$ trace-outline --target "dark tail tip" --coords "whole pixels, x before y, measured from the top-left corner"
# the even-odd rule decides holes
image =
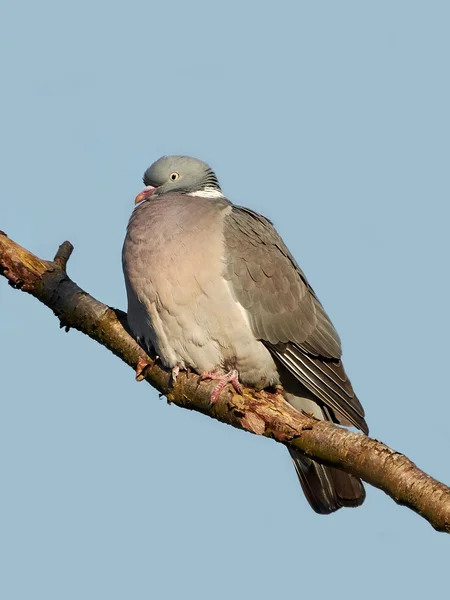
[[[306,457],[298,451],[289,449],[297,474],[306,497],[313,510],[320,514],[330,514],[343,507],[355,507],[361,505],[365,498],[365,490],[361,481],[351,475],[332,467],[322,465]]]

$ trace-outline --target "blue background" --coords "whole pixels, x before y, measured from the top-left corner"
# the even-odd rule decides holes
[[[162,154],[187,153],[211,163],[230,199],[270,216],[312,283],[343,338],[345,365],[366,410],[372,435],[408,455],[429,473],[449,484],[449,302],[448,259],[450,119],[449,38],[450,3],[443,1],[357,1],[201,2],[30,2],[3,3],[0,28],[2,58],[0,228],[42,258],[52,258],[59,244],[68,238],[75,246],[68,274],[92,295],[113,306],[126,307],[120,255],[125,228],[145,168]],[[365,506],[323,518],[313,513],[304,500],[286,450],[280,445],[235,430],[200,415],[169,406],[148,385],[135,383],[133,372],[111,354],[76,331],[65,334],[48,308],[0,281],[1,597],[7,599],[119,599],[333,597],[337,598],[434,597],[448,590],[449,538],[435,532],[426,522],[370,486]]]

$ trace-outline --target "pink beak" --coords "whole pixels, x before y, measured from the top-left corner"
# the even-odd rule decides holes
[[[151,186],[149,185],[140,193],[136,196],[135,200],[135,204],[138,204],[152,196],[156,191],[158,187]]]

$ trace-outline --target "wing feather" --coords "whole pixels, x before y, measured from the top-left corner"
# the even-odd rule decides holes
[[[341,361],[341,345],[339,336],[305,276],[269,220],[247,208],[234,206],[224,221],[224,238],[226,249],[226,264],[225,275],[237,300],[248,313],[250,323],[255,336],[263,342],[277,359],[302,383],[315,395],[319,403],[342,415],[352,424],[367,432],[367,425],[364,419],[364,411],[352,388]]]

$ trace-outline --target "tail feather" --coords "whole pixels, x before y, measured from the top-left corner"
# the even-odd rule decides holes
[[[304,493],[311,507],[319,514],[329,514],[343,507],[353,507],[361,505],[365,498],[365,492],[362,482],[358,479],[336,468],[323,465],[307,457],[301,452],[288,448]],[[348,419],[343,415],[321,403],[319,399],[283,367],[279,365],[280,374],[286,400],[295,408],[301,412],[313,414],[318,419],[329,420],[340,425],[349,425]]]
[[[320,514],[329,514],[343,507],[355,507],[361,505],[365,498],[365,490],[360,480],[338,469],[320,464],[297,451],[289,448],[289,451],[305,496],[314,511]]]

